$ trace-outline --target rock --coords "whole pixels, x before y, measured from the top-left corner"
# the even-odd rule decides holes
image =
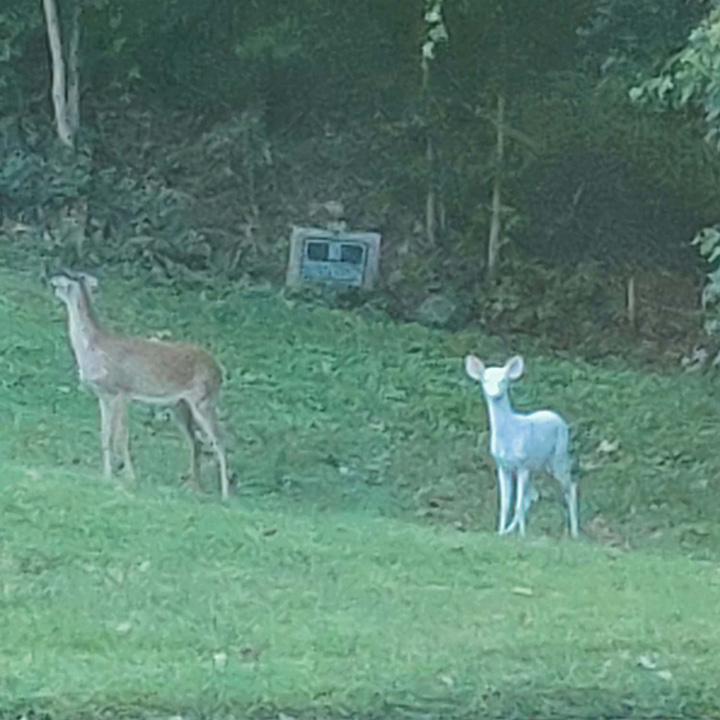
[[[446,295],[440,294],[434,294],[429,296],[420,304],[415,313],[415,319],[422,324],[437,327],[447,327],[454,318],[457,313],[458,307],[456,303],[449,299]]]

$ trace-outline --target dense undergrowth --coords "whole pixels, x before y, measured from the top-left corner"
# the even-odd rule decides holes
[[[673,126],[661,129],[679,141],[662,165],[677,166],[683,192],[667,201],[648,190],[658,144],[646,127],[640,134],[643,150],[630,162],[623,132],[606,128],[620,120],[590,96],[584,98],[585,112],[609,134],[600,154],[587,148],[587,138],[574,137],[575,119],[561,114],[559,97],[553,100],[558,137],[531,166],[531,180],[513,179],[508,189],[520,205],[509,213],[498,281],[490,287],[484,281],[489,199],[484,154],[451,133],[445,138],[448,168],[445,204],[446,226],[433,243],[427,239],[422,220],[427,171],[416,157],[423,133],[405,118],[391,114],[340,124],[323,135],[305,127],[271,133],[261,113],[250,109],[216,120],[179,111],[159,114],[147,109],[102,104],[88,108],[89,130],[75,155],[57,147],[50,127],[40,118],[8,117],[0,144],[0,203],[4,208],[0,234],[3,260],[20,269],[39,262],[107,268],[131,278],[141,273],[164,285],[205,284],[218,277],[235,282],[281,282],[285,275],[290,225],[323,226],[329,221],[328,204],[340,207],[350,229],[379,230],[383,239],[378,300],[391,317],[458,329],[478,322],[492,334],[542,336],[547,347],[591,359],[617,353],[655,365],[674,365],[702,339],[702,264],[689,243],[696,231],[715,217],[711,200],[685,197],[686,188],[714,188],[713,170],[682,145],[688,139]],[[422,316],[423,303],[439,295],[453,310],[438,321]],[[627,287],[631,277],[637,290],[635,328],[628,319]]]
[[[205,495],[195,496],[179,482],[186,460],[182,437],[165,415],[134,407],[132,433],[138,483],[121,491],[100,480],[96,402],[78,388],[60,308],[33,276],[4,272],[0,276],[0,411],[3,481],[0,487],[0,637],[0,716],[47,711],[54,718],[111,715],[267,716],[279,711],[298,716],[600,716],[695,715],[716,713],[718,570],[718,390],[712,378],[638,371],[608,357],[599,366],[542,354],[526,345],[527,377],[515,389],[518,408],[555,407],[571,421],[581,488],[582,543],[563,540],[564,518],[553,484],[543,484],[525,541],[495,538],[496,495],[482,398],[462,374],[461,358],[470,350],[493,362],[518,349],[473,331],[451,334],[395,322],[368,306],[352,311],[299,301],[271,285],[223,284],[179,291],[104,277],[98,306],[111,325],[145,335],[163,331],[210,347],[227,371],[222,410],[237,493],[228,506],[220,506],[212,460],[205,467]]]

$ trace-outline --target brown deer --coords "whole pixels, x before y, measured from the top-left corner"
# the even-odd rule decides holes
[[[134,479],[134,472],[130,456],[129,437],[126,415],[128,401],[134,401],[171,407],[174,415],[190,444],[190,479],[198,487],[200,470],[199,444],[194,428],[199,427],[210,440],[219,464],[222,500],[228,499],[229,491],[226,457],[220,438],[216,412],[217,399],[222,381],[222,372],[218,364],[208,352],[194,345],[114,335],[101,325],[93,309],[90,294],[99,285],[95,277],[86,274],[66,271],[52,275],[49,281],[56,296],[67,307],[69,340],[77,363],[80,380],[98,396],[101,416],[101,440],[104,474],[109,480],[112,476],[113,452],[121,451],[123,468]]]

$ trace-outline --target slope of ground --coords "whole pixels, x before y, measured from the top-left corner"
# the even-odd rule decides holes
[[[211,347],[228,372],[222,407],[239,491],[227,506],[220,505],[212,460],[205,462],[205,495],[197,497],[179,483],[186,459],[182,438],[164,414],[135,408],[132,431],[138,484],[121,490],[101,480],[96,402],[77,388],[62,310],[33,278],[3,273],[0,277],[0,455],[3,460],[0,509],[0,716],[45,711],[55,718],[173,714],[213,716],[399,715],[665,716],[717,713],[719,571],[718,566],[718,392],[706,378],[652,375],[610,363],[600,366],[527,355],[528,375],[514,393],[518,407],[554,406],[572,421],[581,482],[584,543],[562,541],[563,517],[551,484],[545,484],[525,541],[495,538],[495,482],[486,454],[487,432],[481,396],[462,376],[461,356],[471,350],[490,360],[504,358],[509,350],[478,334],[440,334],[365,313],[298,304],[269,287],[173,292],[105,279],[98,306],[111,325],[145,334],[164,331]]]

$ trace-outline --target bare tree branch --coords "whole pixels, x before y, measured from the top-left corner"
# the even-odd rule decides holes
[[[74,147],[73,136],[68,115],[66,92],[66,82],[65,65],[63,57],[61,35],[59,20],[57,9],[56,0],[43,0],[43,6],[45,14],[48,38],[52,64],[52,96],[58,136],[61,142],[70,148]]]

